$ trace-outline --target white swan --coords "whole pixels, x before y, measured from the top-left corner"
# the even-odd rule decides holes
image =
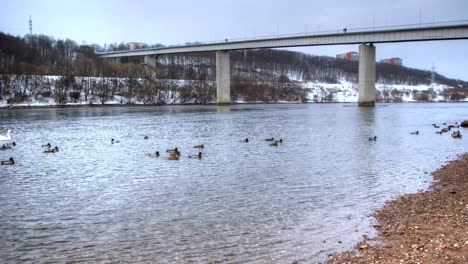
[[[7,132],[7,136],[0,135],[0,141],[6,141],[11,140],[11,138],[10,133],[13,131],[9,130]]]

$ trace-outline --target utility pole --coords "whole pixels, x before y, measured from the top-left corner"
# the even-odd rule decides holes
[[[29,17],[29,34],[32,35],[32,23],[31,14]]]

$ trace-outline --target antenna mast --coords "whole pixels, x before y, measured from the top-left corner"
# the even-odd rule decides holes
[[[31,14],[29,17],[29,34],[32,35],[32,23]]]

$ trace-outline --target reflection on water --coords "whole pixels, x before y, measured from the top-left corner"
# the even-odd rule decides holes
[[[0,151],[1,160],[14,156],[19,163],[13,166],[0,166],[0,259],[7,261],[150,261],[163,263],[210,262],[290,263],[294,260],[319,261],[331,252],[347,249],[365,233],[370,232],[368,215],[391,197],[425,188],[430,184],[426,172],[433,170],[455,155],[466,151],[466,140],[454,140],[448,135],[435,135],[431,123],[456,122],[466,118],[468,111],[464,104],[399,104],[367,108],[331,105],[268,105],[99,108],[79,108],[0,111],[0,130],[14,129],[13,136],[18,145],[14,150]],[[182,149],[182,158],[178,161],[167,160],[166,149],[175,147]],[[186,157],[199,152],[192,146],[204,143],[203,160],[190,159]],[[41,146],[49,142],[61,150],[55,154],[43,154]],[[272,148],[264,139],[269,137],[284,138],[284,144]],[[157,150],[163,154],[159,159],[144,155]],[[374,134],[379,138],[374,143],[367,140]],[[120,144],[110,144],[111,137],[120,140]],[[419,136],[409,135],[416,130],[421,131]],[[250,143],[239,142],[248,136]]]

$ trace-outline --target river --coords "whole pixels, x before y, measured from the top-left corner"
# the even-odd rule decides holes
[[[17,145],[14,149],[0,151],[0,159],[15,158],[17,165],[0,167],[0,258],[5,262],[86,262],[225,263],[291,263],[296,260],[308,263],[322,261],[331,253],[349,249],[366,234],[373,235],[371,214],[388,200],[402,194],[427,189],[431,183],[430,172],[467,150],[467,139],[454,139],[448,134],[438,135],[430,124],[459,122],[468,117],[467,104],[380,104],[373,108],[361,108],[345,104],[196,106],[70,108],[0,110],[0,131],[13,130],[12,136]],[[166,149],[177,147],[183,152],[180,160],[168,160]],[[45,154],[41,146],[48,143],[59,147],[59,153]],[[199,152],[192,146],[204,143],[202,160],[186,158]],[[284,143],[272,148],[264,138],[282,138]],[[146,153],[161,151],[160,158],[148,157]],[[368,141],[372,136],[377,136],[377,141]],[[418,129],[420,135],[409,135]],[[119,141],[111,145],[111,137]],[[248,137],[249,143],[239,142]]]

